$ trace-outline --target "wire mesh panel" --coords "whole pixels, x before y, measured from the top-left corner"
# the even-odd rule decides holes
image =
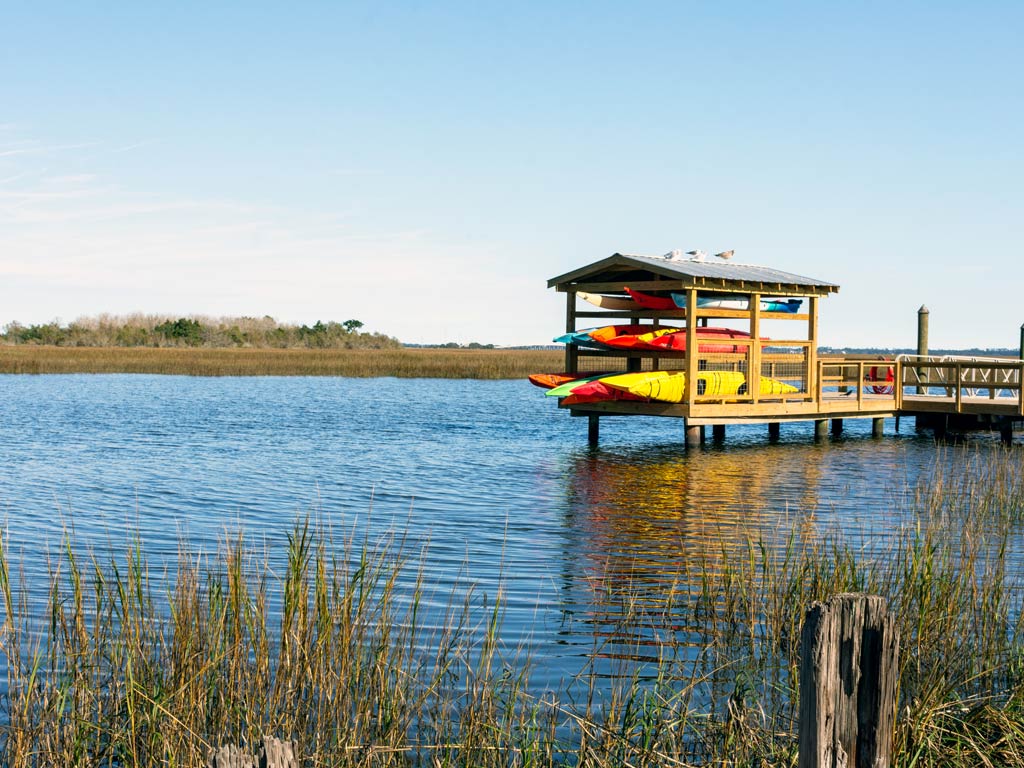
[[[764,345],[762,349],[761,370],[761,376],[775,382],[782,382],[796,391],[786,394],[809,394],[809,381],[810,351],[808,344],[802,343]]]

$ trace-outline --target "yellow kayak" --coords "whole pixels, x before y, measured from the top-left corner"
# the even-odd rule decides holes
[[[662,402],[678,403],[683,402],[686,374],[679,371],[652,371],[617,375],[601,379],[607,386],[622,390],[634,395]],[[705,371],[698,374],[698,397],[742,395],[747,394],[746,378],[745,374],[738,372]],[[778,380],[766,377],[760,377],[760,395],[784,394],[798,392],[797,388]]]

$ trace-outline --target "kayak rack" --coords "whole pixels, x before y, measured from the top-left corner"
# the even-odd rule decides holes
[[[819,301],[840,290],[836,284],[757,265],[616,253],[609,257],[548,280],[548,287],[566,295],[566,334],[574,339],[565,348],[565,373],[580,376],[599,371],[630,373],[666,371],[682,374],[684,382],[699,382],[703,372],[730,372],[784,383],[787,387],[767,387],[767,391],[785,390],[786,394],[761,394],[762,387],[743,387],[732,393],[706,393],[701,387],[684,384],[679,402],[662,402],[632,398],[560,403],[572,416],[588,418],[588,439],[597,443],[601,416],[652,416],[684,419],[686,446],[697,446],[705,441],[705,427],[711,426],[714,440],[724,439],[727,425],[767,423],[769,439],[777,439],[782,422],[813,422],[816,440],[842,433],[844,418],[871,418],[873,436],[883,435],[885,419],[915,416],[917,424],[943,435],[946,430],[997,429],[1008,443],[1015,423],[1024,419],[1021,384],[1024,362],[1002,358],[964,358],[927,356],[927,309],[919,317],[918,355],[890,357],[825,356],[819,353]],[[678,328],[673,349],[626,349],[587,343],[584,329],[609,325],[640,326],[653,331]],[[716,344],[703,329],[730,327],[747,333],[744,338],[728,338],[728,345]],[[778,312],[772,308],[798,306],[798,311]]]

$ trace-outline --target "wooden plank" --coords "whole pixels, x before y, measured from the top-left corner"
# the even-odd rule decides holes
[[[747,420],[757,422],[778,418],[812,419],[818,417],[895,416],[894,398],[879,396],[865,399],[861,410],[853,398],[838,398],[817,403],[812,400],[764,401],[757,403],[697,403],[693,405],[651,402],[619,401],[596,402],[578,406],[558,406],[582,413],[621,414],[694,419],[704,423],[739,421]]]

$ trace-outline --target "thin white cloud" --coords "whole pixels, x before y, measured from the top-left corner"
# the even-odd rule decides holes
[[[36,145],[4,149],[0,149],[0,157],[10,157],[28,155],[46,155],[69,150],[96,146],[98,142],[83,142],[81,143],[59,145]]]

